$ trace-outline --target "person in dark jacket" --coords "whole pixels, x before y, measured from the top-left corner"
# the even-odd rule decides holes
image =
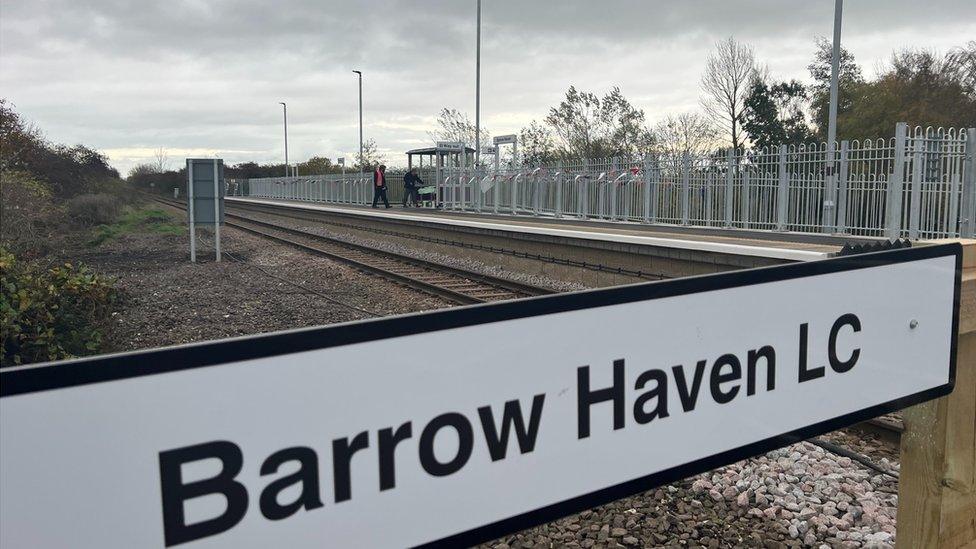
[[[374,190],[374,196],[372,204],[373,209],[377,207],[377,201],[381,198],[386,208],[391,208],[387,196],[387,185],[385,175],[386,166],[381,164],[374,172],[373,176]]]
[[[424,183],[416,173],[416,169],[410,169],[404,176],[404,197],[403,206],[407,208],[412,200],[414,207],[419,207],[419,194],[418,189],[424,185]]]

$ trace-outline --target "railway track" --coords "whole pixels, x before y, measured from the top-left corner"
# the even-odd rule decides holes
[[[899,421],[884,417],[878,417],[862,422],[853,426],[857,430],[877,435],[881,439],[887,442],[895,444],[899,444],[902,432],[904,431],[904,425]]]
[[[459,304],[472,304],[551,294],[556,292],[549,289],[496,277],[356,244],[333,238],[225,211],[226,225],[349,265],[359,270],[380,276],[393,282],[431,294]],[[158,202],[184,210],[187,206],[179,201],[153,197]]]

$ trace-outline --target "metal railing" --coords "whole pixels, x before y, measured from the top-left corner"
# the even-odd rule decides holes
[[[508,215],[531,215],[670,225],[920,239],[974,236],[976,197],[976,127],[967,130],[910,128],[901,122],[893,139],[842,141],[834,147],[832,163],[825,144],[783,146],[759,150],[725,150],[703,155],[655,154],[634,162],[620,159],[588,159],[557,164],[500,169],[446,168],[421,174],[429,183],[437,185],[438,204],[442,209]],[[247,196],[365,205],[372,202],[372,179],[355,176],[320,176],[254,179],[235,185]],[[402,173],[388,172],[391,202],[402,200]]]

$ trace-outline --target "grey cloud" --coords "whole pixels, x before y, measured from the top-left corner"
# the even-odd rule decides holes
[[[144,147],[199,148],[262,152],[227,159],[265,161],[281,158],[279,100],[288,101],[291,157],[348,154],[357,147],[355,67],[365,71],[366,134],[391,151],[428,140],[422,127],[445,105],[474,113],[474,0],[375,0],[351,2],[192,1],[174,2],[4,0],[0,22],[0,81],[5,95],[55,139],[109,149]],[[804,78],[814,36],[830,34],[833,2],[828,0],[788,1],[542,1],[483,0],[483,123],[498,134],[517,130],[519,122],[543,116],[570,84],[600,92],[616,84],[653,119],[665,113],[696,108],[702,61],[715,40],[731,34],[756,46],[758,56],[776,76]],[[960,44],[976,35],[976,2],[958,0],[923,3],[908,0],[874,1],[848,1],[845,13],[845,43],[868,70],[895,47],[908,44],[937,47]]]

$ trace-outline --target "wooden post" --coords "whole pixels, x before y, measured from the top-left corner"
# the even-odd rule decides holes
[[[976,548],[976,240],[960,240],[964,247],[959,336],[957,354],[957,374],[954,391],[948,396],[906,409],[904,413],[905,430],[901,439],[901,461],[897,523],[897,548],[902,549],[928,548],[935,549]]]

